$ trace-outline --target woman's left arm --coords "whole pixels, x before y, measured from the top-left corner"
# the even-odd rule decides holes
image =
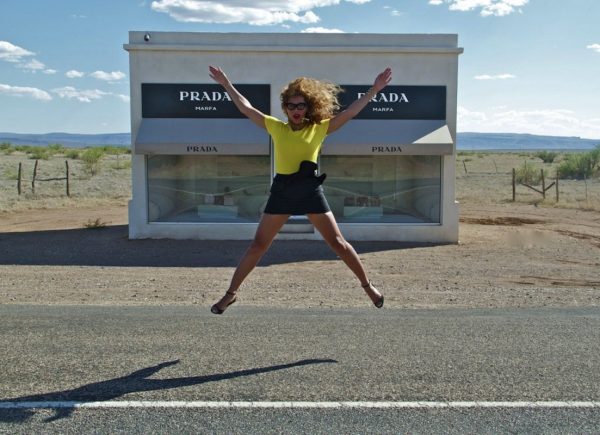
[[[330,120],[327,133],[329,134],[337,130],[350,120],[356,116],[361,110],[365,108],[369,101],[391,81],[392,75],[392,71],[390,67],[388,67],[377,76],[372,87],[360,98],[352,103],[343,111],[339,113]]]

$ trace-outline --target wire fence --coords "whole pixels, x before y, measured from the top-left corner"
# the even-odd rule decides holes
[[[61,181],[65,180],[65,185],[66,195],[70,198],[70,175],[69,164],[67,160],[65,160],[65,177],[39,178],[38,173],[39,160],[36,160],[34,165],[32,177],[30,180],[23,178],[22,162],[19,162],[18,171],[17,187],[18,195],[21,195],[22,193],[23,182],[31,182],[31,190],[33,194],[35,194],[36,184],[38,182]]]

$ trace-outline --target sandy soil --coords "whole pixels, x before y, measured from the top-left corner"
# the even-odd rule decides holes
[[[357,242],[353,244],[363,260],[372,280],[386,296],[386,307],[403,308],[584,306],[600,306],[600,212],[546,207],[524,204],[503,203],[461,206],[460,244],[454,245],[431,245],[383,242]],[[249,242],[223,242],[156,240],[127,240],[127,207],[116,205],[99,208],[28,210],[0,214],[0,303],[135,305],[197,304],[208,307],[224,292],[237,261]],[[324,243],[311,241],[277,241],[240,290],[240,304],[297,307],[368,307],[369,301],[350,271],[329,250]],[[82,224],[99,218],[108,225],[102,229],[86,229]]]

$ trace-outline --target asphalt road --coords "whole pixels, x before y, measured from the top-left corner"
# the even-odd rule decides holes
[[[399,402],[428,401],[600,401],[600,308],[563,309],[483,310],[331,310],[319,309],[289,310],[232,306],[224,316],[213,316],[206,307],[118,307],[1,305],[0,310],[0,407],[6,402],[189,401],[295,401],[321,402],[342,401]],[[295,409],[179,408],[69,409],[0,409],[0,433],[453,433],[600,433],[600,408],[567,408],[361,409]]]

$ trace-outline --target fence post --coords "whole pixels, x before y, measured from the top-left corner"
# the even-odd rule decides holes
[[[465,160],[462,161],[463,163],[464,170],[466,175],[468,176],[468,173],[466,165]]]
[[[559,179],[558,174],[557,172],[555,181],[556,197],[556,201],[558,204],[559,200]]]
[[[542,190],[543,198],[544,199],[546,198],[545,181],[544,170],[542,169],[540,170],[541,172]]]
[[[69,165],[67,160],[65,160],[66,170],[66,194],[69,198],[70,197],[70,193],[69,176]]]
[[[512,170],[512,201],[515,202],[516,198],[516,172],[514,167]]]
[[[19,162],[18,173],[18,184],[17,182],[18,195],[21,195],[21,189],[22,171],[22,164],[23,163]]]
[[[38,162],[40,161],[36,160],[35,163],[33,172],[32,183],[32,193],[35,194],[35,181],[37,174]]]

